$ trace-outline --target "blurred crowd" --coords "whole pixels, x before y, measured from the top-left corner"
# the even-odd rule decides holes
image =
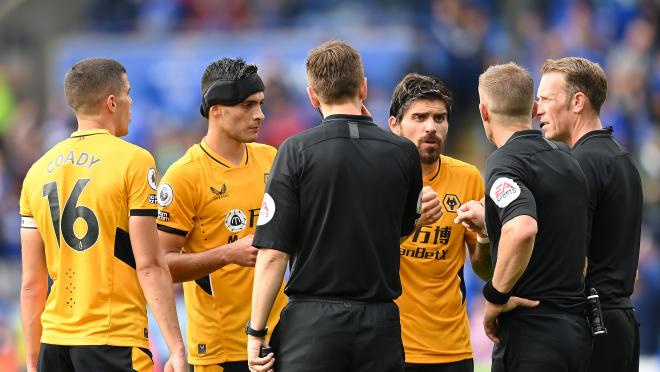
[[[29,166],[52,144],[66,137],[77,125],[61,97],[61,76],[55,76],[51,65],[57,55],[56,44],[74,35],[101,34],[128,39],[221,33],[225,35],[246,35],[258,41],[261,35],[280,30],[295,33],[326,32],[350,26],[352,38],[369,43],[375,33],[395,29],[407,35],[401,67],[390,68],[387,61],[366,64],[368,78],[372,68],[380,76],[371,85],[367,105],[380,123],[386,122],[390,91],[406,71],[434,74],[447,83],[455,96],[446,153],[482,167],[492,148],[484,137],[477,110],[477,83],[479,75],[489,64],[513,60],[528,68],[538,84],[539,67],[546,58],[581,56],[600,63],[609,78],[608,97],[601,116],[604,124],[614,128],[614,134],[633,155],[642,176],[645,204],[638,280],[634,298],[641,323],[642,355],[657,355],[660,347],[660,105],[660,5],[654,0],[610,0],[588,1],[554,0],[428,0],[410,1],[388,0],[269,0],[69,0],[56,2],[58,9],[45,0],[16,0],[0,4],[0,189],[0,370],[13,371],[21,366],[17,302],[20,282],[20,253],[18,201],[22,180]],[[318,123],[318,114],[308,105],[304,90],[304,69],[294,70],[302,76],[291,76],[291,71],[263,60],[258,63],[266,82],[266,117],[259,140],[276,146],[288,136]],[[129,140],[151,149],[162,171],[205,133],[205,124],[197,112],[177,116],[176,107],[164,106],[151,111],[136,111]],[[478,283],[473,278],[471,307],[472,314],[478,313]],[[50,10],[62,13],[62,17],[36,14]],[[303,65],[306,50],[301,50],[299,65]],[[475,344],[477,354],[483,347]],[[371,47],[389,48],[386,44]]]

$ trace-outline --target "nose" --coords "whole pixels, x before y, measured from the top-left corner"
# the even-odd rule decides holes
[[[265,119],[265,115],[261,106],[258,106],[256,111],[254,119],[257,120],[262,121]]]
[[[434,118],[428,118],[424,123],[424,128],[426,133],[435,133],[437,130],[436,124],[433,119]]]

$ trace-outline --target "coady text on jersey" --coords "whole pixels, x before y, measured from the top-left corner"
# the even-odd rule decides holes
[[[96,158],[93,154],[89,154],[85,152],[81,152],[77,157],[74,151],[69,151],[68,155],[61,153],[56,156],[55,159],[47,163],[46,169],[49,174],[53,172],[60,167],[65,164],[70,164],[83,167],[90,169],[92,166],[101,161],[101,158]]]

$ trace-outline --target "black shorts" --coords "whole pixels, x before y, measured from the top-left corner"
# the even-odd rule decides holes
[[[497,336],[501,342],[493,347],[491,372],[583,372],[587,370],[592,347],[592,337],[588,323],[584,315],[561,313],[516,312],[506,313],[498,317]]]
[[[639,324],[636,318],[634,309],[603,309],[603,313],[604,323],[607,330],[607,334],[594,336],[593,351],[589,368],[589,372],[606,372],[610,371],[615,372],[623,371],[630,372],[635,372],[639,371],[640,338],[639,331]]]
[[[102,345],[86,346],[67,346],[47,344],[42,343],[39,354],[38,367],[38,372],[61,372],[65,371],[86,372],[91,371],[116,372],[153,371],[153,362],[151,352],[145,348]]]
[[[421,364],[405,363],[405,372],[474,372],[474,363],[472,358],[469,359],[463,360],[455,362],[448,363],[434,364]]]
[[[247,361],[235,361],[233,362],[226,362],[221,364],[211,365],[190,365],[189,368],[190,372],[250,372]]]
[[[293,297],[281,312],[280,319],[272,334],[270,342],[275,356],[275,371],[294,372],[404,372],[404,358],[398,307],[394,302],[374,303],[314,298],[299,298]]]

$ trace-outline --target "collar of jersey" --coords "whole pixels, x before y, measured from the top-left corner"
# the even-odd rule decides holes
[[[109,130],[105,129],[89,129],[87,130],[79,130],[74,132],[69,136],[72,137],[79,137],[92,135],[101,134],[110,134]]]
[[[443,155],[440,155],[438,162],[439,162],[438,167],[436,171],[424,176],[423,177],[423,181],[426,182],[431,182],[436,179],[439,175],[442,167],[445,162],[442,161],[444,157]]]
[[[343,122],[351,121],[362,122],[360,123],[375,125],[375,124],[370,116],[361,115],[339,114],[333,114],[324,118],[322,123],[325,123],[337,121],[345,121]]]
[[[573,147],[574,148],[580,145],[590,138],[595,137],[608,137],[612,136],[613,130],[611,126],[606,128],[598,130],[594,130],[589,132],[584,135],[577,141]]]
[[[542,133],[538,130],[532,129],[528,129],[530,130],[524,130],[515,132],[506,142],[505,145],[508,144],[516,139],[526,137],[541,137]]]
[[[230,162],[215,152],[210,147],[206,142],[204,137],[199,144],[201,148],[206,154],[208,156],[213,160],[218,163],[228,168],[239,168],[243,167],[247,165],[249,159],[248,148],[247,144],[245,144],[245,153],[240,165],[239,166],[235,166]]]

